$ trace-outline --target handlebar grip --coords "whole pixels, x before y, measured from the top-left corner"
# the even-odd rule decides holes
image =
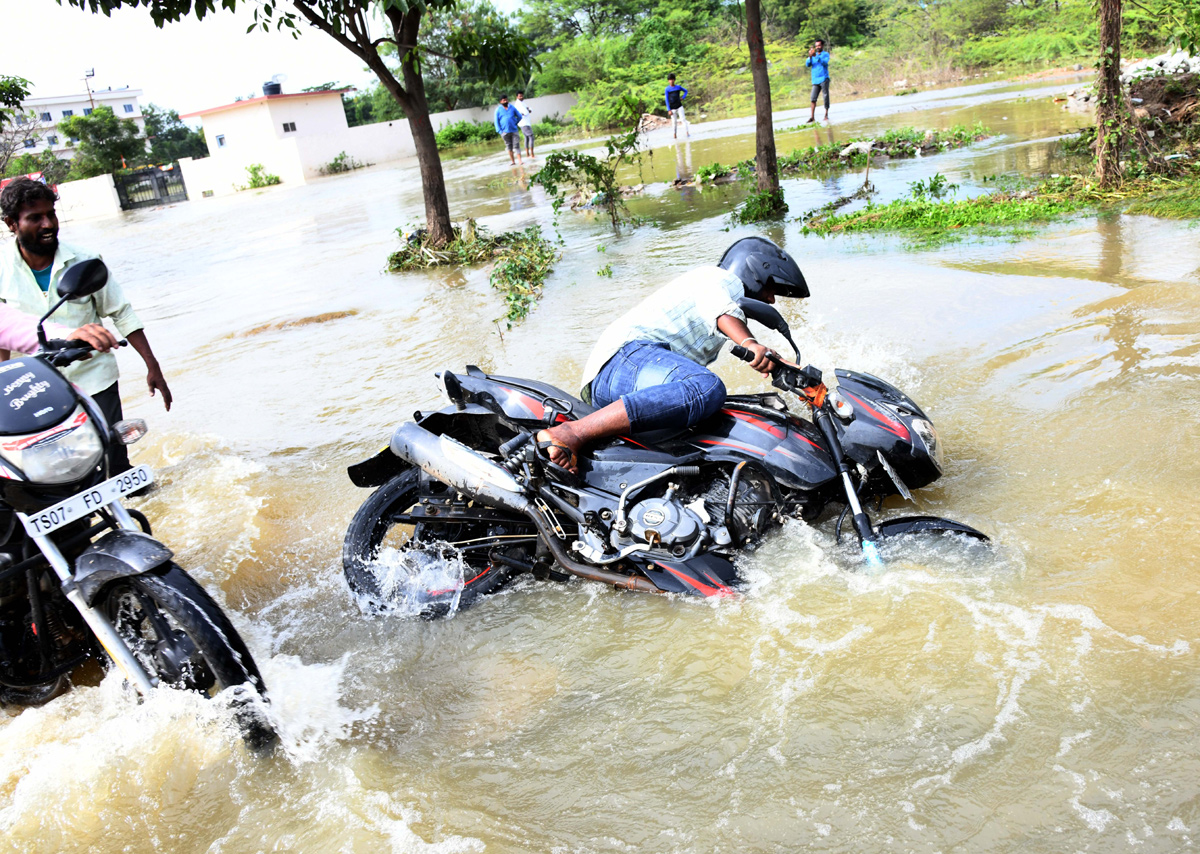
[[[749,350],[739,345],[734,345],[731,349],[731,354],[737,358],[747,362],[752,362],[754,358],[754,354]]]
[[[498,451],[501,458],[506,458],[510,456],[530,441],[533,437],[533,433],[528,432],[524,432],[500,446]]]

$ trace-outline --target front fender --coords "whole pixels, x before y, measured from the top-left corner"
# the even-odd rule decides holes
[[[69,584],[80,591],[88,605],[92,605],[100,590],[115,579],[143,574],[167,563],[174,556],[171,550],[148,535],[138,532],[123,530],[115,530],[106,534],[86,549],[76,560],[73,581]]]

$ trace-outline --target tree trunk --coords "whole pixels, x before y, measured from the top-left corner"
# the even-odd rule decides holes
[[[770,84],[762,32],[760,0],[746,0],[747,41],[750,54],[750,63],[755,93],[756,117],[756,166],[757,188],[760,193],[768,192],[777,193],[779,189],[778,167],[773,129]]]
[[[1123,88],[1120,79],[1120,43],[1122,20],[1122,0],[1099,0],[1100,32],[1100,56],[1097,97],[1096,177],[1100,186],[1111,186],[1119,177],[1122,140],[1127,118]]]
[[[429,243],[436,247],[442,247],[454,237],[450,216],[442,166],[431,121],[421,73],[418,67],[411,61],[408,50],[401,50],[400,55],[404,87],[408,96],[408,104],[403,104],[409,123],[421,174]],[[399,44],[416,45],[423,8],[418,6],[405,14],[395,32]]]

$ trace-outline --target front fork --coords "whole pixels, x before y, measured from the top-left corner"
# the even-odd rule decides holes
[[[874,529],[862,506],[850,474],[851,467],[845,456],[829,414],[821,401],[823,405],[814,405],[812,409],[815,423],[821,431],[840,473],[855,529],[859,537],[863,554],[869,565],[876,566],[881,565],[882,561],[878,551]]]
[[[99,611],[87,604],[81,591],[72,584],[73,576],[70,565],[57,546],[48,535],[29,534],[59,578],[66,597],[77,609],[105,651],[123,672],[126,678],[143,695],[149,694],[158,682],[149,676],[107,618]],[[105,507],[112,515],[120,530],[141,531],[140,527],[119,501],[115,501]]]

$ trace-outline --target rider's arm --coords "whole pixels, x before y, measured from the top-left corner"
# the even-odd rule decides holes
[[[749,364],[751,368],[767,376],[774,360],[768,355],[771,349],[756,341],[745,322],[739,318],[728,315],[722,315],[717,322],[718,330],[736,344],[748,349],[754,354],[754,358]]]

